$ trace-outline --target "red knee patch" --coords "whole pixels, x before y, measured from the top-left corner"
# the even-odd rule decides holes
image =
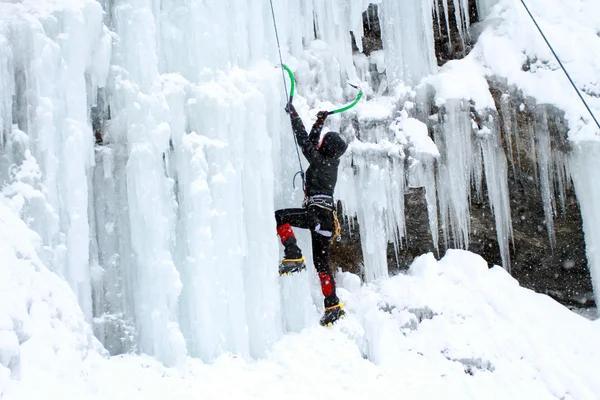
[[[284,243],[287,239],[291,237],[295,237],[291,224],[287,223],[277,227],[277,232],[280,237],[282,243]]]
[[[325,297],[327,297],[333,294],[333,284],[331,276],[331,274],[327,272],[321,272],[319,273],[319,277],[321,284],[322,292]]]

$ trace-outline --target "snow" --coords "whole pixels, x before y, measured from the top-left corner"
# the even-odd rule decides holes
[[[482,23],[485,27],[471,53],[463,60],[452,62],[450,67],[443,67],[456,71],[453,79],[445,80],[444,85],[451,85],[442,89],[451,92],[441,97],[466,98],[472,99],[482,107],[490,106],[484,95],[480,82],[480,76],[496,79],[505,79],[507,84],[520,88],[525,96],[532,96],[539,104],[551,104],[566,112],[566,117],[570,124],[570,135],[572,140],[598,140],[597,129],[567,78],[520,2],[509,0],[498,1],[478,1],[478,6],[488,18]],[[600,52],[600,41],[597,35],[600,25],[597,2],[588,0],[576,0],[566,9],[559,0],[530,0],[526,3],[576,83],[596,115],[600,114],[600,103],[594,95],[597,91],[597,77],[600,66],[598,59]],[[476,83],[472,86],[455,84],[460,75],[468,76]],[[473,90],[469,96],[463,92],[466,88]],[[434,76],[432,82],[439,82],[442,77]],[[526,63],[532,63],[528,71],[523,68]],[[586,44],[580,46],[575,43]]]
[[[15,173],[13,182],[4,188],[0,197],[0,280],[0,394],[4,394],[21,379],[26,380],[30,374],[38,374],[39,384],[57,382],[48,378],[53,374],[70,376],[88,355],[98,357],[105,352],[86,321],[74,294],[65,280],[48,270],[39,255],[43,251],[41,238],[24,223],[30,220],[32,211],[47,204],[44,195],[32,186],[39,177],[39,168],[28,152],[22,165]]]
[[[412,398],[476,399],[481,398],[552,399],[556,398],[595,399],[600,388],[594,373],[600,366],[598,348],[595,344],[600,325],[571,312],[547,297],[522,288],[500,267],[489,268],[481,257],[465,251],[451,250],[439,262],[430,254],[417,258],[407,273],[357,287],[356,277],[348,273],[338,274],[339,290],[350,315],[330,329],[319,327],[315,317],[308,327],[297,333],[285,335],[261,360],[249,360],[236,354],[223,354],[208,365],[190,357],[178,368],[168,368],[148,356],[117,356],[107,359],[91,355],[82,360],[52,357],[52,368],[46,370],[31,367],[19,383],[11,382],[3,393],[4,398],[11,400],[45,397],[111,399],[184,399],[193,397],[214,398],[340,398],[370,396],[386,399],[396,398],[400,394]],[[48,353],[33,353],[28,345],[40,332],[36,331],[22,347],[21,361],[44,360]],[[66,348],[59,346],[59,357],[64,355]],[[72,294],[66,305],[76,303]],[[63,334],[45,339],[58,340]],[[53,279],[41,281],[47,286]],[[77,319],[84,323],[80,312]]]

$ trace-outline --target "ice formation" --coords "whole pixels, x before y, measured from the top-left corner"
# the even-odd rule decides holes
[[[7,187],[4,197],[19,201],[14,169],[40,165],[27,206],[17,212],[39,238],[39,263],[67,281],[96,336],[113,355],[133,351],[150,354],[167,365],[181,365],[188,354],[210,362],[227,352],[261,358],[285,331],[300,331],[319,307],[320,295],[312,266],[297,286],[281,281],[277,274],[279,252],[273,212],[278,207],[299,207],[303,194],[300,185],[291,183],[300,167],[284,106],[285,100],[269,3],[238,0],[214,1],[169,1],[129,0],[107,1],[28,0],[0,4],[0,183]],[[535,148],[549,234],[557,207],[555,192],[564,192],[569,162],[582,208],[590,261],[596,285],[600,269],[595,255],[594,202],[597,198],[585,169],[595,167],[592,147],[567,158],[550,156],[546,103],[565,110],[574,138],[596,140],[569,102],[547,92],[535,92],[541,76],[557,77],[540,65],[541,74],[523,76],[523,48],[514,49],[521,16],[513,16],[504,36],[487,29],[469,57],[438,70],[434,52],[432,12],[447,26],[452,5],[462,40],[467,40],[469,24],[468,0],[442,1],[442,8],[430,1],[376,1],[384,48],[362,56],[363,13],[371,3],[366,0],[274,1],[284,61],[295,71],[298,82],[297,107],[308,127],[319,109],[330,109],[356,96],[346,82],[360,82],[368,98],[350,113],[330,118],[327,129],[341,130],[352,141],[341,167],[337,197],[342,200],[346,219],[358,218],[364,257],[364,279],[369,282],[386,277],[388,243],[401,247],[406,233],[403,192],[410,187],[424,187],[433,246],[469,246],[471,192],[482,196],[485,181],[505,268],[509,268],[511,227],[506,175],[519,157],[503,153],[487,76],[498,75],[539,101],[534,113]],[[481,16],[491,14],[509,2],[476,1]],[[591,82],[592,71],[581,69],[579,78]],[[309,250],[308,235],[298,234],[302,248]],[[526,132],[510,131],[516,145]],[[294,296],[310,297],[313,302],[295,303]],[[494,54],[495,47],[508,57],[504,61]],[[359,53],[352,54],[352,31]],[[533,44],[533,54],[548,55]],[[486,118],[477,126],[473,113]]]
[[[586,142],[576,145],[570,159],[572,177],[581,207],[586,244],[586,251],[595,293],[596,304],[600,304],[600,232],[598,227],[600,226],[600,210],[598,206],[598,199],[600,195],[600,188],[597,183],[597,175],[600,165],[600,141]]]

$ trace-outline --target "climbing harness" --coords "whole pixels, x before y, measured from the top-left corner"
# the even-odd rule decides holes
[[[526,4],[524,0],[521,0],[521,2],[540,33],[564,72],[575,90],[585,106],[587,110],[600,130],[600,122],[596,118],[588,104],[584,98],[560,59],[533,15]]]
[[[331,239],[330,243],[339,242],[341,241],[341,228],[339,222],[334,200],[332,196],[326,195],[316,195],[312,196],[306,196],[303,203],[303,207],[307,209],[312,206],[318,207],[329,211],[333,213],[334,221],[334,225],[333,230],[331,233]]]
[[[297,141],[295,136],[292,132],[296,149],[300,170],[294,175],[293,182],[293,186],[295,190],[295,179],[298,174],[300,174],[302,181],[302,188],[305,189],[305,174],[303,169],[299,150]],[[282,76],[287,102],[288,105],[292,103],[295,85],[293,75],[289,69],[290,68],[285,67],[290,75],[291,82],[291,92],[288,98],[286,79],[285,81],[284,69],[282,69]],[[284,65],[282,60],[281,49],[276,21],[273,4],[273,0],[270,0],[270,4],[272,15],[273,22],[276,38],[280,62],[282,66]]]

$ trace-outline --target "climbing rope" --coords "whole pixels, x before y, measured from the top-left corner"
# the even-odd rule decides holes
[[[574,89],[590,114],[592,118],[600,130],[600,124],[586,101],[563,64],[541,28],[534,17],[526,4],[524,0],[521,0],[521,2],[537,28],[548,46],[557,60],[560,66],[566,75]]]
[[[286,96],[287,104],[291,104],[293,97],[295,84],[293,79],[293,75],[290,69],[284,66],[282,58],[280,42],[278,32],[274,10],[273,4],[273,0],[270,0],[270,4],[272,15],[273,22],[276,38],[280,63],[282,66],[282,77]],[[293,182],[293,186],[295,189],[295,179],[298,174],[300,174],[302,181],[303,186],[302,187],[304,190],[305,186],[305,174],[303,169],[299,150],[297,141],[295,136],[292,132],[296,149],[300,170],[294,175]],[[287,85],[285,78],[284,67],[288,72],[292,81],[292,92],[288,98]]]

